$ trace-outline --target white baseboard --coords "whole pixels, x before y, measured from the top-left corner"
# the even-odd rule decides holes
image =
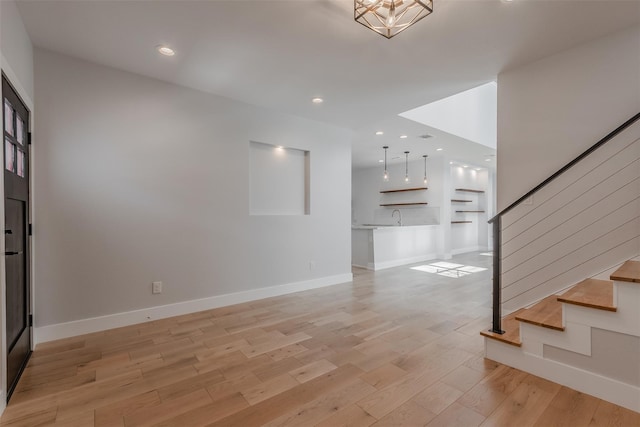
[[[367,266],[369,265],[365,265],[353,264],[352,262],[352,267],[354,267],[364,269],[371,269]]]
[[[640,388],[606,377],[549,359],[538,357],[524,351],[520,348],[489,339],[485,339],[485,357],[505,365],[510,366],[590,395],[640,413]]]
[[[483,251],[487,251],[487,247],[476,246],[472,246],[472,247],[461,248],[457,249],[453,249],[451,250],[451,254],[455,256],[461,254],[471,252]]]
[[[390,261],[382,262],[378,262],[374,264],[369,264],[367,268],[376,271],[389,268],[405,265],[432,260],[437,258],[437,254],[433,253],[434,254],[427,254],[419,256],[401,259]]]
[[[204,298],[109,315],[38,327],[34,328],[34,344],[85,334],[186,314],[277,296],[339,284],[352,281],[353,275],[348,273],[281,285]]]

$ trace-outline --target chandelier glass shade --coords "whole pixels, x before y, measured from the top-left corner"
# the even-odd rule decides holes
[[[393,37],[420,20],[429,15],[433,12],[433,0],[354,0],[354,18],[357,22],[389,39]]]

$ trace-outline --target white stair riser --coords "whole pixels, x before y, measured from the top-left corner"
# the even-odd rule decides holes
[[[580,323],[567,323],[565,327],[565,331],[559,331],[530,324],[524,322],[520,322],[520,333],[522,345],[522,351],[539,357],[543,357],[543,347],[545,344],[589,356],[591,355],[591,327]]]
[[[619,282],[616,285],[618,307],[617,312],[612,312],[569,304],[564,304],[563,315],[566,323],[574,323],[611,331],[640,337],[640,287],[638,284]]]

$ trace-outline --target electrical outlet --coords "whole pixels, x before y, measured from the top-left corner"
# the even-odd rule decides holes
[[[160,281],[155,281],[157,282],[152,282],[152,294],[161,294],[162,292],[163,283]]]

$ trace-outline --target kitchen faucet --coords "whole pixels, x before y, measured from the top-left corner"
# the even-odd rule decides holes
[[[396,209],[394,209],[392,213],[392,220],[394,217],[396,212],[398,212],[399,216],[398,222],[398,226],[402,226],[402,215],[400,210]]]

